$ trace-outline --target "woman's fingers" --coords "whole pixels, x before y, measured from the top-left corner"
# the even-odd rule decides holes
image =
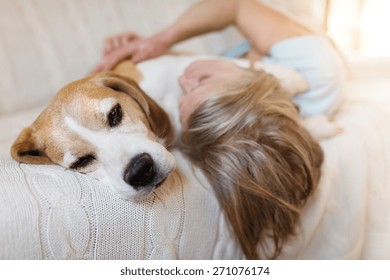
[[[133,41],[136,40],[140,39],[140,36],[138,34],[131,32],[126,32],[128,33],[124,33],[120,34],[107,38],[103,44],[103,52],[105,56],[118,49],[121,48],[128,43]]]

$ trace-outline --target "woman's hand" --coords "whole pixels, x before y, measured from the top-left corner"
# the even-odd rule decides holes
[[[104,56],[96,66],[92,73],[96,73],[113,69],[121,61],[128,58],[132,60],[132,62],[136,63],[165,54],[171,48],[171,43],[162,36],[157,35],[149,38],[143,38],[134,33],[125,33],[125,34],[114,36],[107,39],[104,44]]]
[[[104,56],[106,56],[115,51],[121,48],[125,45],[133,41],[135,41],[141,39],[141,37],[137,34],[133,32],[127,32],[121,34],[115,35],[107,38],[104,43],[103,46],[103,52]]]

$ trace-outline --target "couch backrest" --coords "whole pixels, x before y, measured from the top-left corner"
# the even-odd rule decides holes
[[[0,115],[6,113],[44,104],[63,86],[69,82],[83,77],[90,71],[98,60],[101,54],[103,39],[110,35],[128,30],[133,30],[143,35],[149,35],[159,30],[170,23],[196,0],[51,0],[0,0]],[[238,40],[235,32],[231,29],[220,34],[214,34],[194,39],[178,46],[183,50],[201,53],[216,54],[224,50]],[[297,3],[307,2],[312,0],[293,0]],[[302,12],[302,4],[297,11]],[[285,4],[286,0],[276,1]]]

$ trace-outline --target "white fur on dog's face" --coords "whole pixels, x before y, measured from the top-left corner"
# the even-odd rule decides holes
[[[153,129],[156,125],[151,118],[153,108],[144,94],[137,86],[121,81],[117,81],[118,77],[110,78],[112,80],[86,79],[72,83],[62,89],[56,96],[45,111],[38,118],[31,127],[25,129],[21,134],[12,147],[12,156],[19,161],[30,163],[55,163],[78,172],[86,174],[110,186],[123,197],[127,199],[136,198],[147,194],[160,185],[174,168],[175,162],[173,155],[164,146],[164,139],[158,137]],[[106,81],[110,86],[104,85]]]
[[[77,171],[85,173],[112,187],[125,198],[129,198],[146,194],[164,180],[173,167],[174,163],[174,158],[161,144],[157,142],[154,136],[149,134],[150,128],[145,125],[141,120],[136,118],[132,119],[124,113],[123,119],[117,127],[108,129],[94,130],[83,126],[70,116],[66,116],[64,121],[68,128],[79,137],[89,143],[93,149],[88,155],[92,155],[96,159],[91,160],[89,164],[80,168],[76,168]],[[124,181],[124,170],[133,158],[141,154],[150,154],[154,163],[153,167],[157,172],[156,177],[151,184],[142,187],[137,190],[135,186],[129,188],[129,184]],[[68,151],[64,155],[63,164],[69,168],[80,159],[79,152],[77,150],[73,153]],[[119,103],[114,99],[108,98],[100,101],[99,108],[105,107],[107,102],[112,101],[112,107]],[[99,114],[110,114],[104,110]]]

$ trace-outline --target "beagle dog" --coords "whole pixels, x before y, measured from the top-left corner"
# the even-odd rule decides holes
[[[14,159],[22,163],[39,164],[57,164],[78,172],[87,174],[112,187],[125,199],[136,199],[146,195],[156,188],[160,186],[175,167],[175,158],[168,150],[173,140],[173,131],[168,117],[164,110],[143,91],[138,85],[141,76],[133,64],[126,63],[118,66],[113,72],[106,72],[93,75],[71,83],[62,88],[55,96],[44,111],[40,114],[33,124],[22,131],[11,148],[11,154]]]

